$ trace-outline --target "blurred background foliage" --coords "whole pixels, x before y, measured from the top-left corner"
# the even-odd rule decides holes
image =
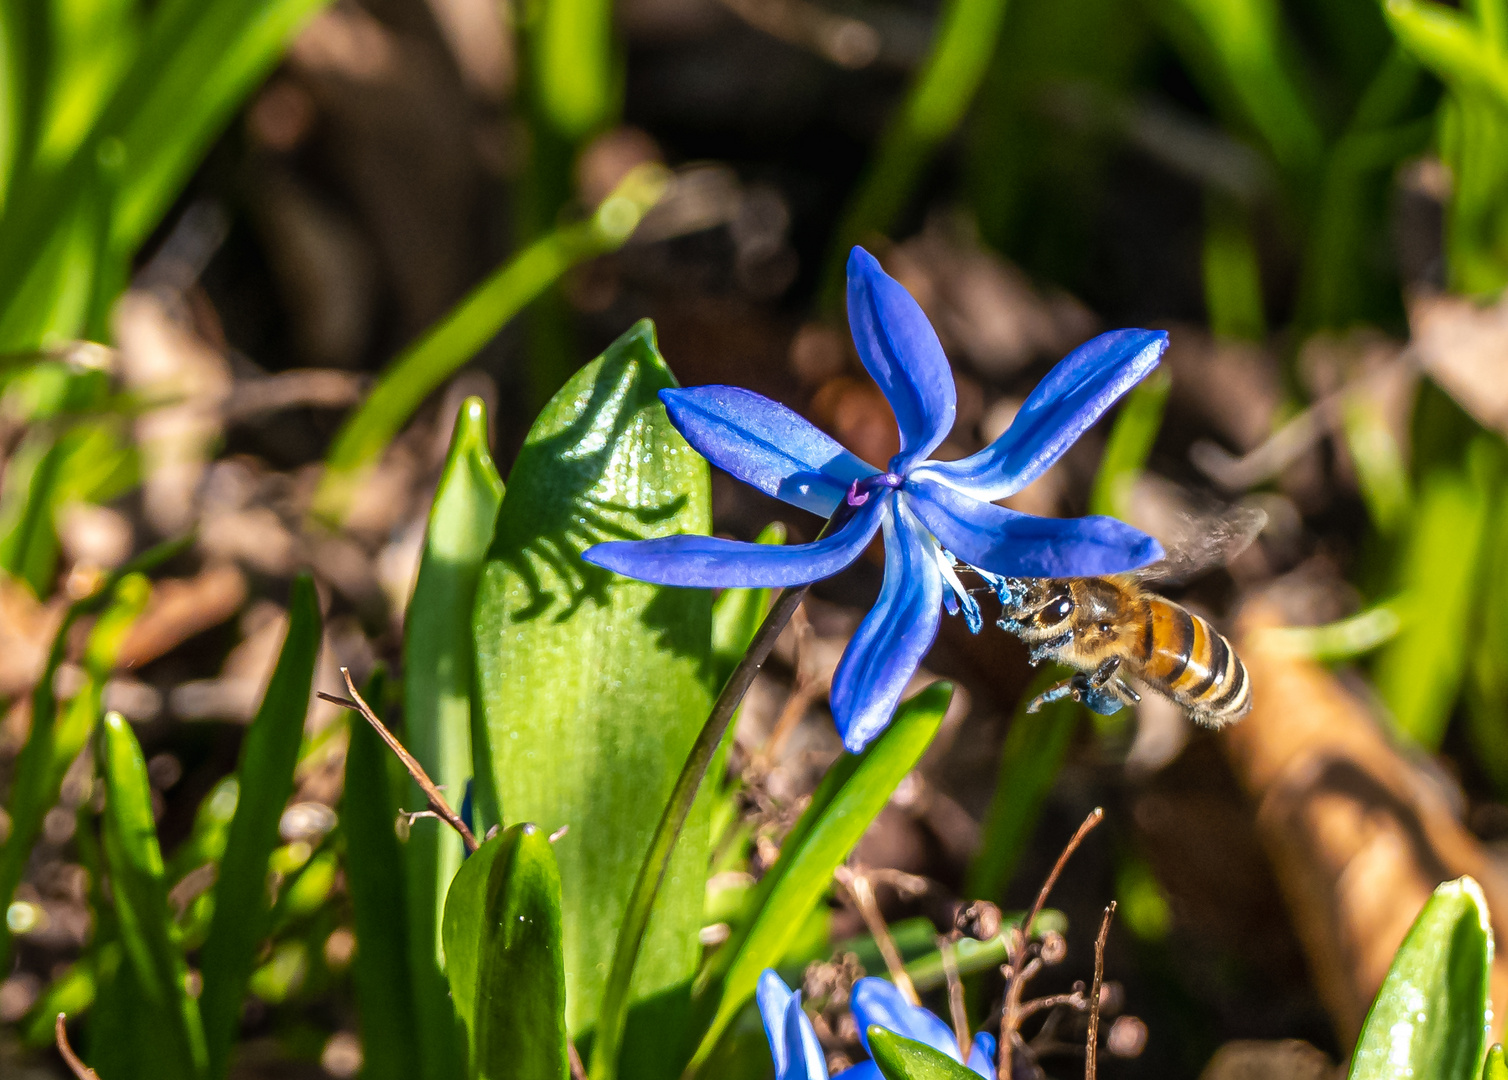
[[[749,992],[766,963],[806,984],[830,1057],[855,1060],[843,997],[860,967],[882,971],[873,929],[832,873],[868,873],[917,988],[939,1003],[944,984],[937,934],[974,898],[1024,910],[1073,826],[1096,804],[1110,810],[1057,888],[1070,960],[1041,977],[1043,992],[1069,992],[1105,902],[1121,905],[1109,955],[1106,1076],[1325,1077],[1356,1043],[1389,963],[1436,885],[1470,873],[1439,916],[1479,922],[1480,905],[1508,917],[1508,0],[0,0],[0,1067],[6,1076],[61,1076],[51,1029],[66,1010],[85,1058],[110,1080],[134,1075],[454,1077],[519,1031],[544,1030],[527,1060],[555,1065],[574,1039],[595,1075],[768,1075]],[[1048,365],[1099,329],[1144,325],[1172,331],[1163,371],[1011,506],[1041,514],[1114,513],[1179,546],[1218,534],[1234,503],[1266,513],[1256,544],[1176,595],[1232,632],[1256,686],[1256,709],[1220,735],[1195,729],[1151,695],[1135,717],[1091,718],[1070,703],[1027,715],[1020,706],[1060,673],[1033,674],[1013,639],[945,622],[922,695],[875,752],[840,759],[826,684],[880,578],[873,560],[813,591],[747,699],[677,848],[633,984],[603,1001],[623,1055],[592,1060],[599,982],[681,747],[752,635],[769,598],[732,591],[715,599],[604,581],[574,556],[605,536],[711,529],[769,543],[815,535],[817,526],[688,459],[654,402],[654,388],[729,381],[767,393],[809,416],[865,458],[887,459],[895,438],[842,329],[841,265],[863,242],[908,286],[938,327],[959,381],[959,421],[942,454],[966,454],[996,436]],[[508,972],[448,963],[446,937],[498,900],[562,933],[563,1032],[518,1015],[473,1015]],[[507,824],[446,909],[462,849],[365,726],[310,689],[343,695],[345,666],[479,832]],[[1075,1075],[1084,1017],[1045,1009],[1026,1030],[1032,1075]],[[999,998],[1003,938],[944,946],[964,974],[968,1016],[983,1024]]]

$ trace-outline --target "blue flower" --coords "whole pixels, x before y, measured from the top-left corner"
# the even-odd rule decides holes
[[[876,1025],[907,1038],[927,1044],[988,1080],[993,1080],[996,1040],[984,1031],[975,1036],[967,1062],[963,1062],[953,1030],[929,1010],[909,1004],[893,984],[873,977],[860,980],[851,991],[850,1005],[865,1051],[869,1051],[868,1028]],[[793,993],[773,970],[766,969],[758,982],[757,999],[776,1067],[776,1080],[829,1080],[825,1059],[812,1026],[801,1007],[799,992]],[[865,1061],[838,1074],[834,1080],[881,1080],[881,1073],[872,1061]]]
[[[712,463],[770,495],[823,516],[836,516],[831,533],[813,543],[791,546],[758,545],[696,535],[598,544],[583,554],[587,561],[639,580],[690,587],[762,587],[799,585],[830,576],[856,561],[878,532],[884,537],[884,587],[839,662],[830,694],[832,712],[847,749],[857,753],[884,729],[938,631],[941,607],[964,612],[973,631],[981,624],[978,607],[958,577],[956,563],[1004,577],[1066,577],[1119,573],[1159,559],[1158,542],[1129,526],[1108,518],[1047,519],[1012,511],[992,502],[1020,490],[1043,473],[1120,396],[1155,367],[1168,342],[1166,332],[1129,329],[1104,333],[1072,352],[1035,388],[1006,432],[982,451],[958,461],[928,460],[954,424],[956,388],[936,333],[915,301],[865,250],[855,247],[847,266],[850,327],[861,359],[888,399],[898,422],[901,448],[883,471],[868,465],[786,407],[742,388],[713,385],[660,392],[671,419],[690,444]]]

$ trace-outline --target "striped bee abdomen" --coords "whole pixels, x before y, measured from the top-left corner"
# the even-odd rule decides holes
[[[1213,629],[1206,620],[1169,601],[1155,596],[1149,598],[1142,678],[1189,710],[1197,721],[1212,726],[1222,726],[1244,716],[1250,706],[1250,685],[1245,667],[1225,637]]]

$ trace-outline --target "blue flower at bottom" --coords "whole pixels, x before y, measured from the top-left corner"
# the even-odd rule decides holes
[[[867,1053],[869,1028],[876,1025],[909,1039],[927,1044],[988,1080],[994,1080],[996,1040],[982,1031],[973,1040],[967,1062],[963,1062],[953,1030],[929,1010],[909,1004],[894,985],[882,979],[870,977],[858,981],[851,992],[850,1007]],[[793,993],[773,970],[765,969],[758,983],[757,998],[776,1068],[776,1080],[829,1080],[824,1056],[811,1023],[801,1007],[799,992]],[[874,1061],[866,1061],[841,1072],[833,1080],[882,1080]]]
[[[865,463],[791,410],[746,389],[718,385],[661,391],[670,419],[691,445],[710,462],[772,496],[825,517],[837,516],[832,533],[813,543],[785,547],[744,543],[697,535],[598,544],[584,552],[585,561],[643,581],[690,587],[767,587],[806,584],[836,573],[858,559],[877,533],[883,535],[886,568],[880,598],[861,624],[838,665],[829,698],[846,749],[857,753],[884,729],[936,635],[942,607],[964,612],[973,631],[981,624],[979,609],[958,577],[957,564],[1005,577],[1063,577],[1114,574],[1143,566],[1162,556],[1156,540],[1111,518],[1050,519],[1024,514],[993,504],[1038,478],[1124,393],[1155,367],[1167,345],[1166,332],[1129,329],[1102,334],[1072,352],[1033,390],[1006,431],[988,447],[960,461],[928,460],[953,426],[957,402],[951,371],[935,332],[914,299],[862,248],[854,248],[848,267],[848,317],[860,358],[885,395],[899,423],[900,449],[883,471]]]

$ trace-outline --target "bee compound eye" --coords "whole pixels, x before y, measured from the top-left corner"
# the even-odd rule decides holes
[[[1051,606],[1049,610],[1055,621],[1061,621],[1068,618],[1072,613],[1074,609],[1074,603],[1070,598],[1064,597]]]

